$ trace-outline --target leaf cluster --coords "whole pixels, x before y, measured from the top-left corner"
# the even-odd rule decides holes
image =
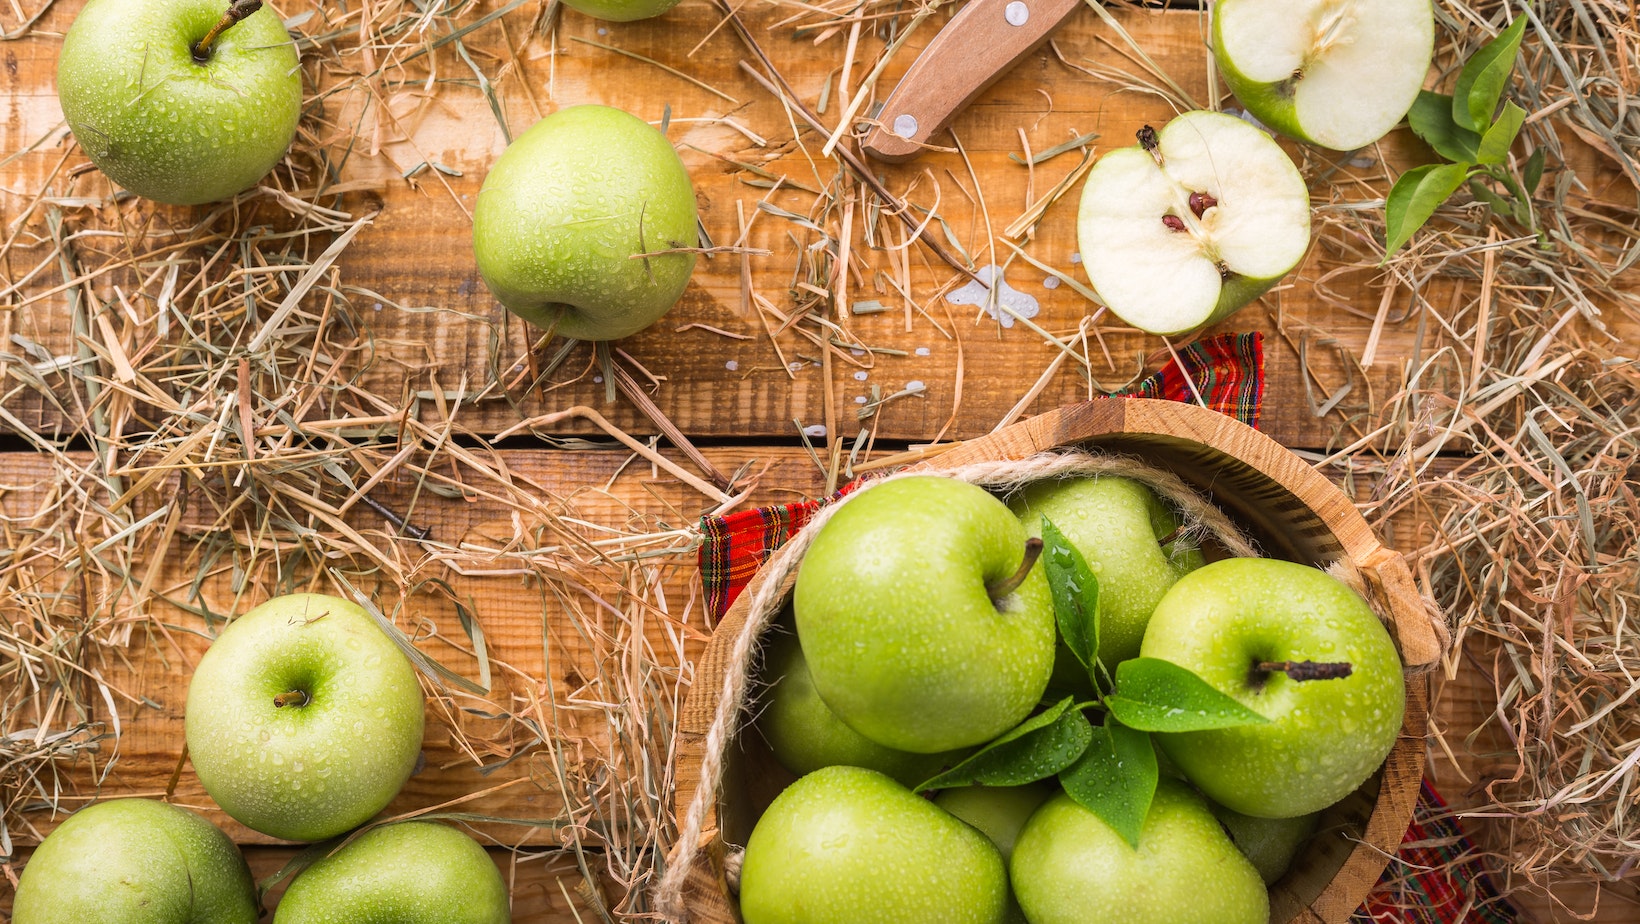
[[[1149,733],[1190,731],[1264,723],[1269,721],[1182,667],[1160,659],[1140,657],[1121,662],[1112,673],[1099,659],[1100,615],[1098,580],[1083,557],[1046,516],[1042,518],[1043,562],[1052,593],[1060,637],[1087,672],[1096,692],[1094,700],[1080,703],[1068,696],[1023,721],[955,766],[918,786],[918,792],[969,785],[1016,786],[1056,777],[1069,796],[1107,823],[1135,848],[1158,783],[1158,762]],[[1103,710],[1102,724],[1096,727],[1087,714]]]
[[[1542,178],[1546,156],[1541,148],[1531,154],[1519,178],[1506,169],[1508,153],[1524,125],[1527,113],[1513,101],[1500,101],[1512,75],[1528,18],[1520,16],[1502,33],[1482,47],[1464,64],[1451,95],[1422,90],[1407,116],[1411,129],[1448,163],[1427,164],[1405,171],[1393,186],[1386,202],[1386,260],[1399,250],[1451,195],[1467,183],[1477,198],[1525,227],[1536,228],[1531,198]],[[1485,180],[1494,180],[1508,195],[1499,195]]]

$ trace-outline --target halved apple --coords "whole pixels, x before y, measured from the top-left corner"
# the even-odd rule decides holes
[[[1227,84],[1248,111],[1265,125],[1292,137],[1343,152],[1377,141],[1406,116],[1423,84],[1431,62],[1434,34],[1431,0],[1217,0],[1213,9],[1213,42],[1215,57]]]
[[[1310,211],[1307,187],[1291,159],[1269,135],[1241,119],[1220,113],[1197,111],[1180,114],[1157,133],[1148,126],[1139,133],[1141,146],[1111,151],[1090,169],[1079,206],[1078,233],[1083,264],[1097,294],[1122,321],[1147,332],[1164,335],[1183,334],[1223,319],[1273,286],[1304,257],[1310,238]]]

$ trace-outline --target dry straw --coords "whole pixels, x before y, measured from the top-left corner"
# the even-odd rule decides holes
[[[110,773],[133,721],[151,711],[132,664],[177,665],[181,648],[263,594],[288,588],[361,589],[428,652],[428,686],[466,764],[523,779],[562,806],[549,817],[457,816],[515,850],[513,876],[527,880],[538,862],[566,860],[575,874],[554,886],[586,921],[654,917],[648,898],[677,836],[670,805],[673,717],[704,635],[693,568],[694,515],[744,501],[756,478],[668,460],[648,440],[577,414],[631,453],[574,487],[491,447],[495,406],[517,406],[508,423],[531,418],[566,385],[603,373],[610,397],[674,388],[625,358],[547,343],[532,351],[508,322],[409,303],[362,285],[353,259],[391,182],[466,209],[450,184],[457,170],[417,144],[417,128],[456,94],[479,94],[509,138],[508,113],[543,114],[552,104],[557,57],[570,47],[639,69],[652,64],[561,36],[554,3],[534,1],[295,3],[282,9],[302,51],[310,114],[291,156],[256,192],[195,213],[115,201],[55,128],[0,154],[0,422],[19,461],[5,473],[0,617],[0,859],[55,809],[80,805]],[[1309,410],[1336,430],[1334,450],[1314,454],[1415,557],[1423,586],[1447,609],[1460,642],[1436,713],[1450,733],[1435,739],[1436,772],[1513,887],[1543,891],[1589,878],[1632,879],[1640,837],[1636,606],[1640,310],[1637,306],[1640,36],[1631,4],[1617,0],[1437,0],[1438,66],[1448,87],[1459,61],[1518,15],[1532,20],[1510,96],[1530,113],[1521,149],[1545,149],[1550,167],[1523,224],[1463,190],[1410,246],[1382,267],[1383,193],[1399,151],[1303,152],[1317,200],[1317,254],[1300,283],[1369,334],[1319,329],[1267,297],[1271,347],[1296,357]],[[718,26],[740,39],[743,81],[702,91],[776,103],[774,119],[716,119],[753,151],[709,152],[750,191],[713,260],[738,272],[746,331],[767,339],[787,376],[802,364],[865,371],[893,355],[862,339],[857,317],[888,311],[957,344],[959,360],[941,440],[963,411],[962,340],[939,296],[987,262],[1044,272],[1073,286],[1078,271],[1032,249],[1032,216],[1065,212],[1059,178],[1097,141],[1080,125],[1068,145],[1020,154],[1038,197],[1007,204],[982,183],[958,135],[955,165],[890,185],[857,156],[848,128],[886,94],[891,53],[937,28],[949,4],[778,0],[734,6]],[[1097,58],[1054,45],[1055,80],[1192,104],[1224,104],[1205,86],[1181,86],[1127,33],[1109,30]],[[1058,331],[1016,319],[1051,348],[1030,395],[1064,373],[1089,395],[1120,389],[1146,366],[1098,317]],[[484,327],[491,349],[465,371],[442,366],[410,387],[377,337],[376,313]],[[880,415],[928,392],[876,393],[851,437],[840,395],[826,393],[825,439],[812,447],[826,488],[872,458]],[[535,664],[486,656],[495,605],[468,592],[476,581],[501,582],[544,613]],[[764,45],[771,33],[838,60],[819,95],[795,92]],[[50,46],[68,19],[50,0],[0,5],[0,40]],[[702,481],[698,495],[666,475],[653,503],[628,504],[604,484],[676,463]],[[753,241],[796,254],[789,278],[773,279]],[[524,52],[545,54],[546,85],[511,79]],[[482,510],[483,522],[446,535],[442,510]],[[1389,338],[1416,343],[1405,365],[1384,369]],[[397,176],[353,178],[392,149]],[[551,446],[611,448],[554,431]],[[662,62],[696,79],[687,54]],[[404,599],[446,616],[429,624]],[[518,907],[547,899],[515,888]]]

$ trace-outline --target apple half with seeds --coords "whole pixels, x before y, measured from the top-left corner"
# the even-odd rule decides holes
[[[1356,149],[1378,140],[1406,116],[1423,85],[1433,54],[1434,26],[1431,0],[1217,0],[1213,9],[1213,46],[1217,64],[1231,90],[1252,115],[1273,129],[1300,140],[1343,152]]]
[[[1302,260],[1311,238],[1308,189],[1291,159],[1269,135],[1243,120],[1222,113],[1195,111],[1179,115],[1158,132],[1147,125],[1139,133],[1140,146],[1115,150],[1103,156],[1088,173],[1078,215],[1079,245],[1085,270],[1098,297],[1123,321],[1150,334],[1180,335],[1222,320],[1269,289]]]

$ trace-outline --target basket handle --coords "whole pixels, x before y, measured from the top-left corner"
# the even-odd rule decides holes
[[[1444,614],[1433,600],[1420,592],[1404,556],[1391,550],[1379,547],[1358,568],[1372,591],[1390,604],[1388,608],[1394,616],[1394,630],[1404,663],[1409,671],[1419,673],[1434,669],[1452,640]]]

